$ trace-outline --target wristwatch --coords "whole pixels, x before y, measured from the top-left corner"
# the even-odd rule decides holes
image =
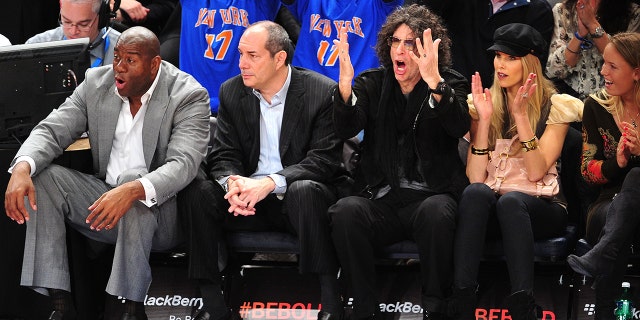
[[[445,82],[444,78],[441,78],[435,89],[428,88],[432,91],[432,93],[440,95],[444,94],[445,91],[447,87],[447,83]]]
[[[594,33],[592,33],[590,34],[592,38],[599,38],[605,35],[605,30],[600,26],[599,26],[595,28]]]

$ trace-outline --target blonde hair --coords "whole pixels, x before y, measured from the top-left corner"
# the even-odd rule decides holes
[[[522,86],[526,81],[530,73],[536,74],[535,82],[537,86],[536,92],[527,99],[527,112],[530,125],[534,132],[540,119],[541,111],[542,106],[549,101],[552,95],[556,93],[556,89],[551,81],[545,78],[540,61],[536,56],[529,54],[520,59],[523,69],[521,82]],[[509,116],[510,122],[505,136],[503,136],[503,129],[505,126],[505,115],[508,111],[505,89],[500,86],[497,75],[494,74],[494,80],[492,85],[489,89],[491,94],[493,106],[493,111],[491,119],[488,140],[491,148],[493,149],[496,139],[506,138],[512,136],[516,133],[516,127]]]
[[[618,33],[611,37],[610,43],[633,69],[640,67],[640,44],[640,34],[633,32],[626,32],[622,33]],[[621,119],[624,111],[622,99],[618,96],[609,95],[605,87],[598,93],[596,93],[589,95],[598,103],[603,106],[603,108],[613,115]],[[634,96],[635,104],[640,106],[640,82],[634,80]]]

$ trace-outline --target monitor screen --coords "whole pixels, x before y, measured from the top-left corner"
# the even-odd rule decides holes
[[[89,44],[88,38],[57,41],[0,47],[0,146],[11,144],[20,144],[29,134],[32,128],[65,100],[84,78],[84,74],[89,65],[90,61],[87,48]]]

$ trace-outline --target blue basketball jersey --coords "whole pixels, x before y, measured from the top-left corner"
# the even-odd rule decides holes
[[[238,66],[240,56],[238,52],[239,40],[247,26],[255,22],[263,20],[274,20],[280,7],[280,1],[270,0],[181,0],[182,12],[180,48],[180,69],[192,75],[207,89],[211,99],[211,108],[212,114],[217,114],[219,102],[218,96],[219,86],[228,79],[241,73]]]
[[[295,0],[288,8],[301,23],[301,28],[292,63],[294,65],[304,67],[318,72],[338,81],[339,71],[338,53],[333,43],[333,39],[338,39],[339,29],[343,26],[348,27],[348,37],[351,59],[356,75],[367,69],[376,67],[380,65],[374,49],[377,39],[377,33],[389,14],[404,2],[401,0],[397,0],[386,3],[381,0]]]

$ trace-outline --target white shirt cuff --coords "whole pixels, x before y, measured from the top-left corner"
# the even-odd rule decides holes
[[[355,93],[352,92],[351,106],[355,106],[357,102],[357,98],[355,94]]]
[[[145,191],[145,200],[138,200],[147,206],[148,207],[152,207],[152,206],[157,204],[156,195],[156,191],[153,185],[147,178],[143,177],[136,179],[140,181]]]
[[[286,179],[284,176],[277,174],[269,174],[268,177],[269,177],[274,181],[276,186],[272,193],[279,194],[283,194],[286,192],[287,186]]]
[[[217,182],[222,188],[225,192],[228,192],[227,183],[230,176],[226,176],[217,180]]]
[[[21,162],[26,161],[30,166],[30,176],[33,176],[34,172],[35,174],[36,168],[35,161],[29,156],[19,156],[16,160],[13,166],[11,166],[8,170],[9,173],[13,173],[12,172],[15,166],[16,165]]]
[[[429,100],[429,104],[430,108],[434,109],[436,107],[437,103],[434,98],[433,94],[431,94]]]

